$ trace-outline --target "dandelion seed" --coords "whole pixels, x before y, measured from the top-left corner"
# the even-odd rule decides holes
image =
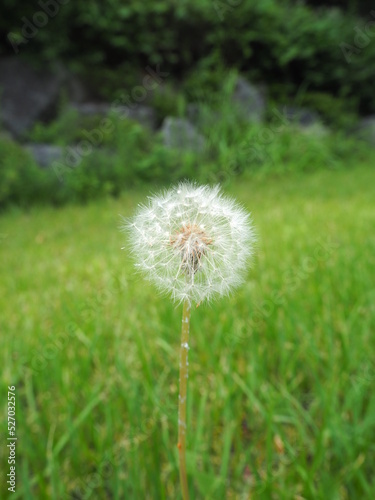
[[[140,205],[136,214],[130,222],[126,221],[123,227],[130,235],[131,249],[135,259],[135,266],[163,292],[168,292],[173,300],[184,303],[183,312],[180,356],[178,442],[180,469],[180,476],[183,500],[188,500],[188,493],[185,452],[186,446],[186,402],[188,371],[189,327],[192,302],[196,302],[198,307],[202,301],[211,299],[215,296],[227,295],[244,280],[246,264],[253,253],[255,238],[249,214],[232,200],[222,194],[219,187],[198,186],[192,183],[185,182],[161,194],[149,197],[147,206]]]
[[[131,249],[140,270],[144,272],[147,278],[155,284],[160,291],[169,293],[174,301],[182,302],[187,299],[198,304],[205,300],[210,300],[216,296],[226,295],[242,283],[245,275],[244,271],[249,258],[253,253],[255,238],[249,214],[232,200],[222,194],[219,187],[199,186],[192,183],[185,182],[161,194],[149,197],[147,206],[140,205],[137,213],[130,222],[126,221],[123,227],[130,235]]]

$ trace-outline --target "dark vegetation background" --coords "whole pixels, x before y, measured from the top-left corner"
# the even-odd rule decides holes
[[[333,129],[331,140],[325,139],[306,146],[314,158],[316,149],[327,152],[315,165],[341,162],[341,158],[351,159],[361,147],[346,140],[360,118],[375,113],[374,75],[375,71],[375,45],[373,39],[375,12],[368,1],[310,2],[286,0],[193,0],[178,2],[168,0],[140,1],[65,1],[61,5],[56,1],[22,1],[4,0],[0,8],[0,57],[16,56],[37,68],[57,71],[63,67],[81,79],[94,100],[111,102],[141,83],[146,67],[159,68],[169,74],[161,91],[153,93],[148,99],[157,111],[159,126],[167,116],[184,116],[189,103],[199,101],[200,106],[218,110],[233,88],[235,72],[266,89],[268,111],[266,123],[275,107],[290,103],[316,111],[324,123]],[[245,134],[242,119],[235,119],[229,106],[225,112],[221,109],[221,129],[212,134],[209,152],[202,157],[176,153],[163,147],[158,134],[152,136],[132,123],[116,123],[116,133],[107,134],[100,145],[116,151],[115,156],[100,151],[83,159],[79,170],[61,183],[54,172],[40,169],[20,145],[0,138],[0,167],[4,181],[0,191],[0,207],[12,204],[27,205],[35,201],[59,204],[74,200],[82,201],[98,195],[117,195],[125,186],[146,182],[164,183],[191,176],[202,181],[222,181],[222,169],[235,157],[235,174],[260,167],[250,156],[236,154],[246,142],[256,141],[257,129]],[[94,117],[81,118],[67,107],[67,96],[62,91],[58,112],[52,121],[38,123],[21,141],[53,144],[65,147],[82,139],[82,130],[94,130],[100,121]],[[288,139],[281,135],[273,147],[277,164],[294,164],[293,168],[301,168],[300,153],[285,149],[285,143],[293,137],[293,132]],[[22,29],[32,34],[35,12],[52,12],[46,25],[36,30],[35,36],[24,38]],[[262,164],[268,171],[270,166],[265,159]],[[232,150],[232,158],[221,153]]]
[[[326,94],[345,100],[346,107],[368,113],[375,111],[375,98],[373,87],[375,44],[370,44],[348,64],[339,46],[344,43],[354,46],[355,26],[362,27],[371,17],[371,1],[307,2],[287,0],[267,0],[260,2],[245,0],[192,0],[181,2],[166,0],[124,2],[119,0],[105,2],[76,0],[61,6],[57,16],[39,31],[37,36],[26,46],[20,46],[23,55],[36,64],[63,61],[90,81],[101,83],[94,88],[99,94],[109,96],[120,87],[135,84],[140,70],[149,64],[161,63],[177,80],[186,78],[196,69],[201,69],[199,84],[219,86],[221,81],[214,81],[221,66],[237,68],[253,81],[267,82],[272,96],[289,97],[295,94],[303,84],[317,101],[326,99]],[[11,49],[7,37],[9,31],[19,36],[23,24],[21,13],[30,20],[35,12],[41,8],[37,1],[20,1],[4,0],[1,7],[0,28],[2,37],[1,52],[4,56]]]

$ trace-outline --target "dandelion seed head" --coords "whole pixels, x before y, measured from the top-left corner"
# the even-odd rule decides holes
[[[135,215],[130,221],[126,220],[122,228],[129,233],[129,239],[136,266],[139,270],[143,271],[147,278],[157,286],[160,291],[169,293],[174,301],[186,301],[199,303],[217,296],[226,295],[243,282],[247,263],[254,250],[255,237],[250,215],[231,199],[222,194],[219,187],[200,186],[189,182],[184,182],[164,192],[150,197],[146,206],[140,205]]]

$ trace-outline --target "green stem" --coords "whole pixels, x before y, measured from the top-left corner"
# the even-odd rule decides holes
[[[188,500],[189,498],[186,468],[186,401],[187,389],[188,367],[188,349],[190,317],[190,302],[186,300],[183,306],[182,328],[180,354],[180,383],[179,402],[178,425],[178,443],[180,474],[180,478],[183,500]]]

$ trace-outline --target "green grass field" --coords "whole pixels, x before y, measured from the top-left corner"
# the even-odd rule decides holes
[[[375,230],[375,171],[369,167],[235,180],[225,189],[251,210],[258,234],[258,251],[244,286],[230,298],[196,308],[192,315],[188,396],[188,468],[191,499],[330,499],[375,499]],[[33,208],[29,212],[9,211],[0,217],[0,287],[2,439],[2,498],[23,499],[180,499],[177,454],[177,403],[181,309],[157,294],[151,286],[133,273],[132,261],[121,249],[126,237],[118,231],[119,214],[130,215],[147,193],[146,189],[126,193],[118,200],[100,200],[85,206],[67,206],[61,209]],[[16,474],[16,494],[7,493],[4,477],[9,472],[6,413],[7,386],[16,386]]]

